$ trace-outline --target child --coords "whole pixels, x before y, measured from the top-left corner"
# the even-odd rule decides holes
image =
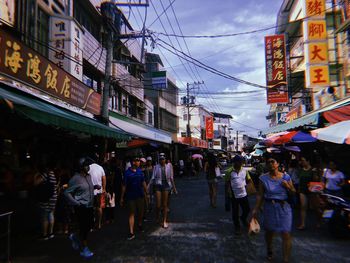
[[[110,183],[107,187],[106,198],[106,203],[105,214],[106,224],[113,223],[114,221],[114,217],[115,199],[115,194],[111,185]]]

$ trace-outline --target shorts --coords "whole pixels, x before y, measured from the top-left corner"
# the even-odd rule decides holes
[[[129,213],[135,214],[136,210],[141,211],[143,208],[144,210],[144,198],[142,198],[144,197],[132,200],[128,200],[127,202],[127,206]]]
[[[156,184],[154,188],[155,188],[155,191],[163,192],[164,191],[170,191],[171,189],[171,188],[167,182],[165,185],[161,184]]]
[[[104,193],[100,193],[94,196],[94,207],[97,208],[105,208],[105,195]]]

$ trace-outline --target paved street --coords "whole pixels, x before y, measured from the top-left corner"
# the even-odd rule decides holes
[[[238,237],[234,235],[231,220],[230,213],[224,211],[223,180],[219,184],[218,206],[216,209],[209,207],[206,180],[202,178],[186,178],[177,180],[178,196],[172,196],[169,229],[163,229],[155,225],[153,218],[145,223],[145,233],[136,233],[136,240],[127,241],[127,219],[125,210],[118,210],[119,216],[114,224],[106,226],[101,230],[90,234],[91,248],[96,254],[89,262],[114,262],[118,263],[151,262],[214,262],[221,263],[235,262],[239,263],[250,262],[265,262],[265,247],[262,233],[256,236],[248,237],[246,233]],[[291,262],[305,263],[350,262],[349,240],[336,240],[330,237],[325,228],[317,231],[312,226],[312,222],[308,222],[309,230],[294,232],[292,258]],[[59,236],[54,239],[44,242],[33,240],[28,240],[24,248],[23,243],[15,244],[15,255],[14,262],[84,262],[71,247],[67,237]],[[275,241],[275,262],[280,262],[281,256],[281,242],[278,237]]]

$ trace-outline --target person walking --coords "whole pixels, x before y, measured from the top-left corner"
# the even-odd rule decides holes
[[[241,232],[241,228],[240,219],[242,224],[246,226],[247,224],[247,218],[249,214],[250,208],[246,188],[247,183],[250,183],[251,179],[247,170],[243,168],[243,164],[244,160],[242,156],[236,155],[232,160],[233,166],[226,171],[225,176],[225,183],[226,191],[231,197],[232,213],[232,217],[235,229],[235,234],[240,236]],[[240,217],[240,210],[240,206],[242,210],[242,214]]]
[[[311,194],[308,189],[308,186],[311,181],[318,181],[316,177],[315,179],[314,172],[310,163],[310,159],[306,156],[302,156],[300,159],[300,164],[301,168],[299,171],[299,186],[300,208],[300,222],[298,226],[297,227],[298,230],[304,230],[306,225],[306,218],[309,201]]]
[[[173,176],[172,167],[166,164],[166,159],[164,155],[162,155],[158,158],[160,163],[155,166],[153,172],[151,183],[154,186],[156,194],[156,212],[157,220],[163,228],[168,228],[168,203],[169,193],[172,188],[175,194],[177,194],[177,190],[175,184]],[[161,221],[161,208],[162,206],[163,218]]]
[[[93,226],[94,214],[93,206],[94,196],[94,186],[91,179],[91,177],[89,174],[89,167],[90,161],[86,158],[80,158],[78,164],[78,171],[74,175],[68,182],[68,187],[64,193],[68,201],[68,203],[74,207],[75,213],[77,220],[79,231],[79,239],[75,233],[72,233],[69,237],[72,242],[73,249],[78,250],[80,249],[80,255],[85,258],[91,258],[94,254],[88,247],[88,234]],[[97,188],[102,186],[95,186]]]
[[[255,207],[252,212],[252,217],[257,219],[257,217],[262,205],[264,204],[263,211],[263,217],[265,233],[265,240],[267,247],[267,259],[272,260],[273,255],[272,244],[275,231],[276,232],[280,232],[282,237],[282,242],[283,262],[289,262],[291,247],[292,210],[287,200],[288,196],[288,192],[294,193],[295,189],[291,180],[290,176],[279,171],[279,163],[276,158],[271,157],[267,159],[267,165],[268,173],[263,174],[260,178],[259,190]]]
[[[128,168],[124,175],[123,181],[120,201],[120,205],[123,206],[124,204],[124,196],[127,204],[129,215],[129,235],[127,239],[131,240],[135,238],[134,226],[135,224],[135,217],[136,211],[138,214],[138,228],[142,233],[143,227],[144,201],[144,197],[147,191],[147,188],[145,180],[144,175],[140,167],[140,158],[136,157],[132,159],[132,166]]]
[[[216,208],[217,194],[217,186],[216,169],[220,169],[219,165],[214,154],[210,153],[209,153],[207,157],[208,158],[204,166],[204,172],[205,172],[208,184],[209,192],[210,203],[211,207]]]
[[[343,173],[337,169],[337,165],[335,161],[331,160],[328,163],[328,168],[325,169],[322,178],[322,180],[325,184],[325,193],[341,197],[343,196],[342,187],[345,183],[345,177]]]
[[[89,170],[89,174],[90,174],[93,185],[102,186],[102,188],[96,189],[94,191],[94,200],[95,220],[95,225],[96,229],[101,229],[102,224],[102,220],[103,210],[105,207],[106,182],[106,176],[103,167],[96,163],[96,160],[93,160],[93,163],[90,165]]]
[[[58,197],[58,188],[57,181],[55,176],[54,171],[55,166],[53,162],[44,163],[39,166],[39,171],[34,178],[34,185],[36,186],[38,203],[40,211],[41,225],[41,240],[48,240],[54,237],[53,229],[54,230],[55,217],[54,214]]]

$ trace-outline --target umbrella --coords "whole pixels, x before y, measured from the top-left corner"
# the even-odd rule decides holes
[[[268,151],[266,152],[273,153],[281,153],[281,149],[279,148],[274,147],[270,147],[266,149]]]
[[[254,156],[262,156],[264,152],[263,150],[259,149],[255,149],[252,153],[251,151],[251,155]]]
[[[200,154],[194,154],[193,153],[192,158],[197,159],[203,159],[203,156]]]
[[[301,152],[301,149],[297,146],[284,146],[284,150],[285,149],[289,151],[296,152]]]
[[[272,146],[278,138],[279,138],[283,135],[288,134],[288,132],[284,131],[285,132],[280,132],[272,135],[272,136],[267,137],[263,142],[264,144],[268,146]]]
[[[342,121],[324,128],[322,128],[311,131],[312,136],[313,136],[319,140],[321,140],[335,143],[340,144],[347,143],[345,144],[350,144],[350,120],[346,121]]]
[[[274,144],[283,144],[292,142],[297,143],[304,143],[315,142],[316,140],[314,137],[307,133],[305,133],[301,131],[291,131],[287,133],[274,140]]]
[[[268,147],[259,143],[258,143],[254,145],[253,149],[260,149]]]

